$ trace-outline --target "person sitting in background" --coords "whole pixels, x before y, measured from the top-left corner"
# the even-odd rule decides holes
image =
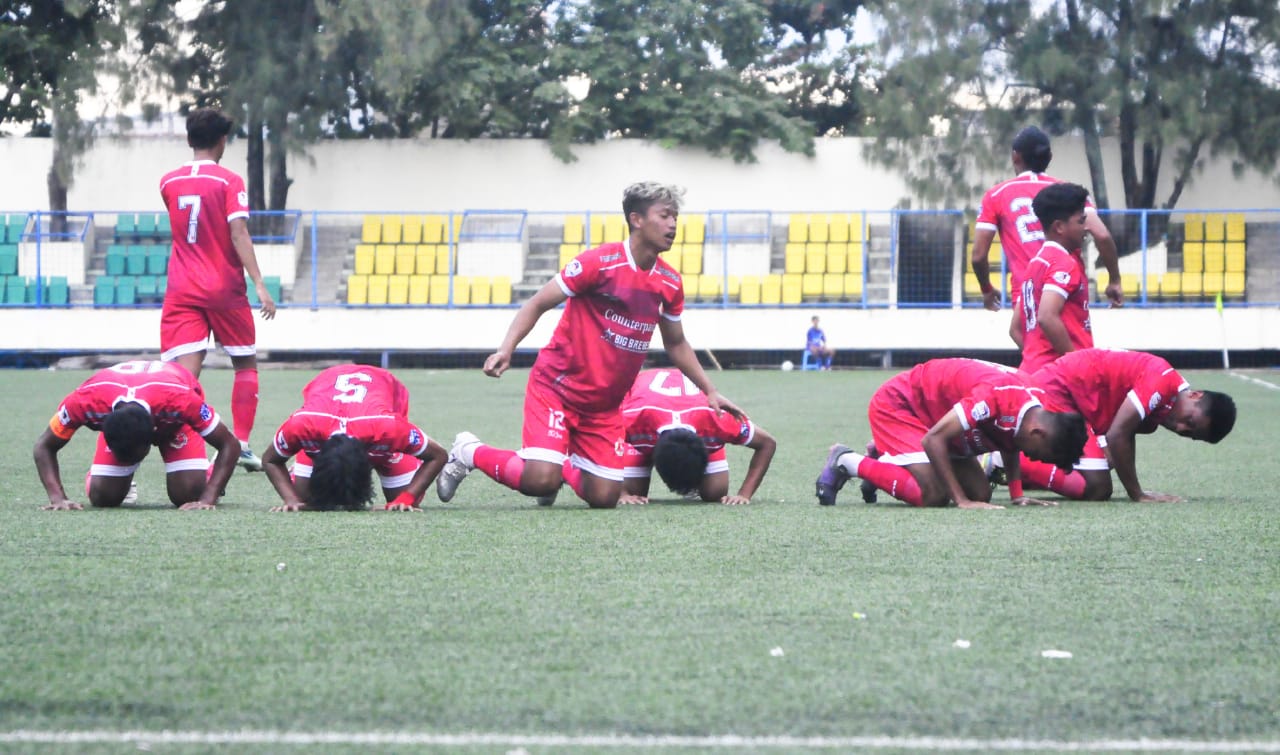
[[[818,364],[821,369],[830,370],[835,351],[827,343],[824,331],[819,325],[819,316],[812,316],[811,326],[807,332],[806,339],[806,349],[813,360]]]

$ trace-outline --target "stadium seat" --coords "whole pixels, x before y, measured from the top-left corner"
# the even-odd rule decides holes
[[[407,274],[396,274],[388,277],[388,284],[387,303],[393,305],[404,305],[408,304],[409,296],[409,284],[410,276]]]
[[[845,297],[853,302],[861,303],[863,296],[863,276],[859,273],[847,273],[844,277],[844,287]]]
[[[1127,274],[1122,277],[1122,292],[1126,298],[1132,298],[1140,295],[1140,285],[1139,276],[1132,274]],[[1101,286],[1105,286],[1104,282]]]
[[[698,282],[701,276],[695,275],[682,275],[682,284],[684,292],[685,300],[689,302],[697,300],[698,286]]]
[[[375,259],[375,246],[371,244],[360,244],[355,247],[354,258],[354,273],[360,275],[368,275],[374,273]]]
[[[27,281],[22,277],[16,276],[6,276],[4,279],[4,289],[3,296],[4,304],[21,306],[26,304]]]
[[[417,245],[400,245],[395,248],[395,255],[394,274],[399,275],[412,275],[415,271]]]
[[[847,214],[839,213],[830,215],[828,235],[828,243],[846,244],[849,242],[850,226],[850,219]]]
[[[132,276],[146,275],[148,246],[140,245],[131,245],[127,247],[126,256],[126,265],[125,274]]]
[[[603,215],[596,214],[589,216],[587,227],[588,235],[585,244],[590,247],[598,246],[603,243],[605,235],[605,220]]]
[[[682,274],[703,274],[703,250],[700,244],[694,245],[686,244],[683,249],[682,259],[682,263],[679,269]]]
[[[1168,298],[1180,296],[1182,292],[1181,283],[1181,275],[1177,272],[1167,272],[1161,275],[1159,287],[1161,297]]]
[[[396,253],[397,247],[389,244],[380,244],[375,247],[373,274],[380,275],[390,275],[395,273]]]
[[[116,281],[115,276],[109,275],[99,275],[95,281],[94,286],[94,306],[109,306],[115,303]]]
[[[429,293],[429,303],[432,305],[446,305],[449,303],[450,281],[449,277],[444,275],[436,275],[431,278]]]
[[[1225,237],[1227,242],[1244,242],[1246,232],[1245,217],[1243,213],[1227,213],[1225,221]]]
[[[724,281],[721,275],[704,275],[699,275],[698,288],[698,299],[702,301],[722,301],[724,293]]]
[[[423,218],[422,235],[422,243],[431,244],[441,244],[446,242],[445,233],[445,227],[447,223],[446,217],[441,215],[428,215]]]
[[[167,276],[157,276],[157,293],[160,298],[164,298],[167,288]]]
[[[246,292],[246,296],[252,309],[258,309],[261,305],[261,301],[257,294],[256,288],[246,273],[245,278]]]
[[[807,242],[812,243],[826,243],[829,239],[829,216],[823,213],[814,213],[809,216],[808,225],[808,235]]]
[[[115,227],[115,238],[118,240],[131,240],[136,237],[136,216],[132,214],[121,214],[117,216]]]
[[[561,244],[559,248],[559,257],[557,270],[561,270],[575,257],[583,251],[582,246],[577,244]],[[670,260],[670,251],[664,255],[664,259]]]
[[[4,244],[0,246],[0,275],[16,275],[18,271],[18,262],[19,256],[17,244]]]
[[[282,302],[282,282],[280,276],[265,275],[263,279],[264,284],[272,298],[277,303]]]
[[[163,276],[167,274],[167,266],[170,250],[169,246],[156,244],[147,248],[146,263],[146,274],[154,276]]]
[[[148,275],[144,275],[136,277],[136,291],[139,302],[153,302],[157,299],[158,293],[158,281],[156,276]]]
[[[856,242],[860,243],[865,240],[866,236],[864,230],[865,216],[861,213],[854,213],[850,215],[849,232],[849,237],[848,241],[852,244]]]
[[[1204,277],[1214,277],[1215,275],[1220,279],[1222,273],[1207,273],[1203,275],[1195,274],[1182,274],[1180,278],[1181,293],[1184,297],[1193,298],[1198,298],[1204,293],[1203,286]],[[1165,275],[1172,275],[1175,273],[1168,273]]]
[[[827,246],[825,265],[825,272],[842,274],[848,271],[848,244],[844,242],[830,242]]]
[[[662,253],[662,258],[678,272],[683,272],[682,269],[684,262],[684,249],[682,245],[678,244],[673,244],[672,248]]]
[[[1147,273],[1145,281],[1145,290],[1148,300],[1161,297],[1160,284],[1160,280],[1161,274],[1157,273]]]
[[[848,272],[861,274],[864,269],[864,247],[862,242],[850,242],[848,246],[847,260],[848,258],[847,267]]]
[[[971,270],[967,270],[964,274],[963,283],[963,298],[978,298],[981,294],[981,290],[976,276]]]
[[[401,235],[400,244],[416,245],[422,242],[423,218],[420,216],[409,215],[403,217],[401,228]]]
[[[782,278],[782,304],[800,304],[803,298],[803,275],[799,274],[784,274]]]
[[[1224,295],[1231,297],[1235,297],[1244,296],[1246,289],[1246,282],[1244,272],[1230,272],[1224,273]]]
[[[495,276],[492,280],[491,302],[495,305],[508,305],[512,303],[512,284],[509,276]]]
[[[52,276],[49,280],[49,284],[46,290],[44,299],[45,303],[51,306],[69,306],[69,288],[67,276]]]
[[[1226,221],[1225,215],[1221,213],[1210,213],[1205,216],[1205,231],[1204,240],[1207,242],[1220,242],[1225,241]]]
[[[375,274],[368,277],[368,305],[386,305],[388,302],[388,275]]]
[[[1201,242],[1188,242],[1183,244],[1183,271],[1189,273],[1200,273],[1204,271],[1205,260],[1204,259],[1204,244]]]
[[[381,244],[399,244],[401,241],[401,231],[402,221],[400,216],[396,215],[384,215],[381,219]]]
[[[473,278],[470,288],[470,303],[474,305],[488,306],[491,302],[492,282],[487,276],[477,276]]]
[[[156,233],[157,237],[163,242],[169,243],[172,237],[171,228],[171,221],[167,212],[158,215]]]
[[[705,241],[705,217],[700,215],[693,215],[681,219],[683,226],[683,243],[688,244],[695,244],[702,245]]]
[[[368,215],[363,218],[362,227],[361,242],[367,244],[376,244],[381,242],[381,220],[379,216],[373,215]]]
[[[822,276],[822,299],[829,301],[836,301],[844,298],[844,274],[840,273],[827,273]]]
[[[1224,291],[1224,273],[1206,273],[1201,278],[1201,286],[1204,297],[1215,297]],[[1184,285],[1186,280],[1186,275],[1184,272]]]
[[[788,233],[787,240],[788,244],[794,243],[798,243],[802,244],[808,241],[808,215],[804,214],[793,214],[789,216],[788,227]]]
[[[773,305],[780,304],[782,300],[782,288],[783,276],[779,274],[769,274],[764,277],[761,284],[761,303],[767,305]]]
[[[1197,213],[1190,213],[1184,216],[1184,240],[1191,242],[1201,242],[1205,240],[1204,216]]]
[[[812,243],[806,244],[804,272],[812,274],[821,274],[827,272],[826,267],[826,262],[827,252],[825,243]]]
[[[347,282],[347,298],[346,300],[348,305],[364,305],[368,303],[368,276],[364,274],[356,274],[348,277]]]
[[[471,302],[471,295],[472,277],[468,276],[454,275],[452,287],[452,304],[456,306],[469,305]]]
[[[812,300],[821,298],[824,290],[824,274],[820,273],[805,273],[802,277],[801,281],[802,285],[802,297],[807,300]]]
[[[408,304],[418,306],[429,304],[429,290],[431,278],[429,275],[415,275],[409,277]]]
[[[788,242],[784,251],[784,272],[790,274],[796,274],[803,273],[806,261],[805,258],[805,244],[798,242]]]
[[[1244,242],[1229,241],[1225,245],[1224,255],[1225,253],[1224,268],[1226,272],[1236,272],[1243,273],[1245,270],[1246,258],[1246,247]]]
[[[22,242],[26,228],[28,219],[28,214],[13,214],[8,216],[8,221],[4,224],[5,228],[0,230],[0,234],[5,236],[4,242],[10,244],[16,245]]]
[[[1220,273],[1225,271],[1225,244],[1221,242],[1206,242],[1204,245],[1204,271],[1210,273]]]
[[[116,276],[125,274],[126,270],[127,247],[122,245],[109,245],[104,260],[105,271],[107,275]]]
[[[761,283],[758,276],[742,276],[740,280],[738,301],[742,304],[746,305],[748,304],[753,305],[761,303]]]
[[[568,215],[565,219],[562,237],[562,242],[566,244],[580,244],[584,243],[585,233],[585,217],[581,215]]]
[[[449,245],[442,245],[437,248],[435,274],[447,276],[453,271],[452,257],[456,252],[456,247]]]
[[[626,219],[618,215],[610,215],[605,219],[604,228],[604,243],[613,243],[623,241],[629,234],[629,232]]]
[[[151,213],[140,213],[137,217],[136,232],[139,238],[145,240],[153,240],[157,235],[157,219],[155,214]]]
[[[116,305],[121,306],[135,306],[137,303],[136,290],[136,277],[129,275],[118,277],[116,288]]]

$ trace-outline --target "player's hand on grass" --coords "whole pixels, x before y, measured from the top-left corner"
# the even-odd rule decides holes
[[[510,354],[500,351],[490,355],[485,361],[483,370],[486,375],[493,377],[499,377],[510,367]]]
[[[70,510],[83,510],[83,505],[69,500],[64,500],[57,502],[53,502],[41,508],[43,510],[55,511]]]
[[[212,503],[207,503],[199,501],[194,501],[183,504],[179,508],[180,511],[205,510],[212,510],[216,509],[216,505]]]
[[[643,505],[648,503],[648,498],[644,496],[623,493],[619,499],[619,505]]]
[[[726,495],[720,499],[722,504],[729,505],[746,505],[750,503],[750,499],[740,495],[735,494],[733,495]]]
[[[963,509],[1003,509],[1004,507],[999,505],[978,501],[966,500],[958,500],[956,503],[957,507]]]
[[[1138,501],[1139,502],[1172,503],[1178,503],[1185,502],[1186,499],[1181,496],[1150,491],[1144,491]]]
[[[1026,496],[1022,496],[1011,500],[1011,504],[1015,506],[1058,506],[1057,502],[1049,500],[1038,499]]]
[[[386,503],[384,507],[384,511],[399,511],[420,512],[421,509],[409,503],[391,501]]]
[[[261,304],[260,309],[261,316],[265,320],[269,320],[273,319],[276,313],[276,304],[266,287],[264,282],[259,281],[255,283],[255,289]]]
[[[296,503],[288,503],[276,506],[270,508],[270,512],[299,512],[305,510],[305,504],[300,502]]]

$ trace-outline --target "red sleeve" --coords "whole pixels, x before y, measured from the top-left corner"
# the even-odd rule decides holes
[[[1087,283],[1080,265],[1069,255],[1055,254],[1044,277],[1044,289],[1053,291],[1061,295],[1066,299],[1070,299],[1071,295]]]
[[[990,230],[998,230],[999,217],[998,216],[998,209],[993,199],[994,186],[983,195],[978,216],[975,225],[976,228],[986,228]]]
[[[229,172],[227,185],[224,197],[225,207],[225,214],[228,221],[241,217],[247,218],[249,214],[248,198],[243,179],[237,174]]]
[[[429,439],[425,432],[415,425],[408,422],[402,422],[397,434],[401,441],[400,451],[405,454],[413,456],[418,456],[424,452],[428,446]]]
[[[282,424],[275,434],[273,442],[276,451],[285,458],[290,458],[302,450],[299,428],[299,420],[292,415]]]
[[[569,261],[558,276],[562,288],[569,296],[576,296],[590,291],[598,284],[602,267],[600,249],[596,248],[586,251]]]

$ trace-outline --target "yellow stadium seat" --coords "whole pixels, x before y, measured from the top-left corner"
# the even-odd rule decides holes
[[[823,285],[822,296],[825,300],[834,301],[843,298],[844,294],[844,274],[840,273],[827,273],[822,276]]]
[[[603,243],[614,243],[623,241],[629,235],[628,231],[627,220],[619,215],[610,215],[605,220]]]
[[[1161,275],[1159,289],[1162,297],[1173,297],[1180,296],[1182,292],[1181,283],[1181,275],[1177,272],[1167,272]]]
[[[806,299],[814,299],[819,298],[823,295],[824,287],[824,274],[820,273],[805,273],[802,278],[802,296]]]
[[[452,257],[455,247],[448,245],[440,245],[437,250],[436,257],[436,261],[435,274],[447,276],[453,270]]]
[[[1225,233],[1226,219],[1224,214],[1220,213],[1210,213],[1205,216],[1205,242],[1220,242],[1225,240]]]
[[[847,266],[848,272],[861,274],[864,268],[863,251],[863,245],[861,242],[855,243],[851,242],[848,246],[848,261]]]
[[[849,273],[844,275],[844,285],[845,297],[852,301],[861,302],[863,293],[863,278],[861,274],[857,273]]]
[[[415,271],[417,245],[400,245],[395,248],[395,269],[394,271],[396,275],[412,275]]]
[[[406,274],[396,274],[388,277],[388,284],[387,303],[394,305],[404,305],[408,303],[409,287],[409,282],[410,276]]]
[[[781,303],[782,299],[782,285],[783,277],[779,274],[769,274],[764,277],[761,286],[761,303],[767,305],[772,305]]]
[[[976,276],[972,271],[967,271],[964,276],[964,295],[966,298],[973,297],[981,297],[981,289]]]
[[[347,303],[351,305],[363,305],[368,303],[368,276],[358,274],[349,276],[347,280]]]
[[[805,267],[805,247],[803,243],[788,243],[785,248],[784,257],[784,271],[789,274],[798,274],[803,272]]]
[[[859,213],[854,213],[850,215],[849,233],[849,237],[848,241],[852,244],[854,242],[861,242],[865,240],[864,226],[865,218],[863,214]]]
[[[388,301],[388,275],[375,274],[368,277],[368,303],[371,305],[385,305]]]
[[[437,245],[432,244],[420,244],[416,247],[414,269],[418,275],[429,275],[433,273],[435,269],[435,262]]]
[[[422,235],[421,243],[432,244],[440,244],[445,242],[445,226],[447,222],[446,217],[441,215],[428,215],[423,218]]]
[[[1121,278],[1122,287],[1122,291],[1125,297],[1134,297],[1140,294],[1139,278],[1137,275],[1127,274]],[[1104,282],[1101,286],[1105,286]]]
[[[807,241],[810,243],[826,243],[829,239],[829,216],[821,213],[814,213],[809,216]]]
[[[680,272],[684,263],[684,246],[679,244],[675,244],[669,249],[661,254],[663,260],[675,270]]]
[[[703,250],[700,244],[695,245],[687,244],[683,248],[683,258],[680,270],[682,273],[693,274],[703,274]]]
[[[401,242],[401,226],[402,222],[400,216],[394,215],[384,215],[382,218],[382,227],[380,243],[385,244],[396,244]]]
[[[1203,294],[1208,297],[1214,297],[1224,291],[1224,274],[1220,273],[1205,273],[1202,278],[1202,286]],[[1184,272],[1184,285],[1187,276]]]
[[[1192,274],[1182,274],[1180,283],[1181,287],[1181,292],[1184,297],[1198,297],[1202,295],[1203,291],[1203,280],[1204,276]],[[1205,275],[1212,277],[1214,274],[1210,273]],[[1174,273],[1168,273],[1165,275],[1171,275]]]
[[[471,301],[472,278],[469,276],[461,276],[455,275],[453,278],[452,296],[454,305],[469,305]]]
[[[1244,242],[1228,241],[1225,246],[1225,272],[1235,272],[1243,273],[1245,271],[1246,257],[1246,247]]]
[[[698,298],[703,301],[720,300],[723,296],[723,280],[721,276],[717,275],[700,275],[698,278]]]
[[[806,247],[804,273],[821,274],[826,272],[826,245],[809,243]]]
[[[472,281],[470,289],[470,294],[471,304],[476,305],[489,305],[491,301],[492,284],[490,278],[483,276],[476,276]]]
[[[1226,242],[1244,242],[1246,233],[1245,218],[1244,214],[1240,213],[1228,213],[1226,216]]]
[[[558,270],[562,270],[571,260],[583,251],[582,246],[577,244],[560,244]]]
[[[686,218],[682,218],[684,230],[683,233],[683,243],[690,244],[703,244],[705,241],[705,217],[700,215],[694,215]]]
[[[805,214],[792,214],[789,218],[788,231],[788,235],[787,239],[788,243],[804,243],[808,241],[808,216]]]
[[[491,282],[491,302],[495,305],[509,305],[512,301],[512,284],[509,276],[494,276]]]
[[[354,272],[360,275],[367,275],[374,273],[375,250],[375,246],[371,244],[360,244],[355,247]]]
[[[363,220],[362,227],[361,242],[368,244],[378,244],[381,240],[381,219],[375,215],[366,215]]]
[[[432,305],[444,305],[449,303],[450,280],[448,276],[440,275],[436,275],[431,278],[429,286],[429,303]]]
[[[396,246],[388,244],[380,244],[375,248],[374,269],[374,274],[381,275],[389,275],[395,273]]]
[[[803,297],[803,274],[784,274],[782,280],[782,302],[785,304],[796,304],[801,302]]]
[[[1204,245],[1204,271],[1211,273],[1220,273],[1225,271],[1225,244],[1221,242],[1206,242]]]
[[[849,215],[837,213],[830,216],[828,243],[834,243],[847,244],[849,240],[850,228],[850,220]]]
[[[731,275],[727,277],[727,283],[726,296],[735,300],[741,297],[741,276]]]
[[[585,221],[585,217],[581,215],[569,215],[565,219],[562,242],[568,244],[580,244],[584,243]]]
[[[407,244],[418,244],[422,242],[423,219],[421,216],[415,216],[412,215],[403,217],[401,230],[402,234],[400,243]]]
[[[740,283],[739,294],[739,301],[743,304],[759,304],[761,300],[761,284],[758,276],[742,276]]]
[[[425,305],[429,303],[429,292],[431,276],[427,275],[412,275],[409,280],[408,303],[411,305]]]
[[[1204,215],[1197,213],[1190,213],[1184,216],[1184,240],[1190,242],[1201,242],[1205,240]]]
[[[1183,271],[1189,273],[1200,273],[1204,271],[1205,260],[1204,257],[1204,244],[1201,242],[1190,242],[1183,245]]]
[[[588,228],[589,235],[585,243],[590,247],[595,247],[604,243],[605,233],[605,217],[602,215],[591,215]]]
[[[1224,294],[1227,296],[1243,296],[1245,293],[1245,276],[1244,272],[1228,272],[1224,274]]]
[[[827,248],[825,266],[825,272],[842,274],[848,271],[848,247],[847,243],[841,243],[833,242],[828,244]]]
[[[701,276],[695,275],[681,275],[681,281],[685,297],[687,301],[692,301],[697,299],[698,287],[698,281]]]
[[[1158,273],[1148,273],[1146,276],[1146,293],[1148,298],[1157,298],[1161,296],[1160,285],[1160,279],[1161,275]]]

